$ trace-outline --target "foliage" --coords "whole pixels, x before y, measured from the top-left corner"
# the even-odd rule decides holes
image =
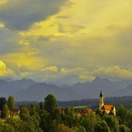
[[[20,116],[24,114],[29,115],[29,111],[26,107],[22,107],[20,110]]]
[[[118,118],[113,117],[115,116],[109,115],[105,115],[104,118],[108,125],[111,131],[112,132],[119,132],[119,123],[117,119]]]
[[[6,123],[0,126],[0,132],[15,132],[15,130],[10,124],[6,124]]]
[[[36,109],[34,105],[31,105],[30,110],[30,112],[29,112],[31,116],[34,116],[36,113]]]
[[[94,132],[94,128],[97,122],[97,118],[95,114],[93,113],[89,113],[86,117],[82,117],[80,122],[81,126],[82,126],[87,130],[85,131]]]
[[[44,109],[44,104],[45,103],[41,102],[39,104],[39,109],[42,110]]]
[[[4,104],[2,111],[2,116],[1,114],[2,118],[10,117],[9,116],[9,109],[7,104]]]
[[[19,132],[23,132],[26,131],[26,123],[19,118],[20,119],[15,119],[11,117],[12,118],[7,118],[5,121],[5,123],[10,125],[11,126],[15,129],[15,131]]]
[[[14,97],[13,96],[9,96],[8,101],[8,106],[10,110],[13,110],[15,107]]]
[[[21,120],[25,122],[26,126],[25,124],[26,131],[28,131],[31,132],[29,131],[34,132],[42,132],[41,128],[39,127],[39,123],[37,119],[33,116],[28,115],[24,114],[22,115],[21,116]]]
[[[57,103],[57,101],[54,95],[50,94],[45,98],[44,106],[44,110],[48,111],[46,112],[51,112],[52,110],[58,106]]]
[[[125,105],[120,105],[119,109],[118,107],[117,115],[119,118],[120,124],[125,123],[127,119],[128,111],[124,106]]]
[[[56,97],[50,94],[45,98],[45,101],[40,103],[37,105],[33,104],[28,105],[28,107],[22,107],[20,110],[20,115],[17,115],[18,117],[13,116],[9,117],[9,109],[7,104],[5,98],[2,98],[0,101],[3,102],[1,105],[3,104],[2,111],[2,115],[4,119],[0,119],[0,132],[128,132],[132,131],[132,110],[128,110],[125,106],[121,105],[117,110],[117,116],[109,115],[107,115],[104,111],[104,113],[97,110],[94,112],[88,113],[87,111],[84,115],[83,113],[78,114],[76,110],[75,111],[76,107],[67,107],[63,109],[59,109],[57,103]],[[81,111],[83,109],[88,109],[85,107],[80,107]]]
[[[103,121],[99,121],[95,126],[95,127],[94,131],[97,132],[110,132],[110,130],[107,123],[105,122],[107,121],[101,120]]]
[[[5,97],[1,97],[0,100],[0,110],[2,110],[4,105],[4,104],[8,103],[7,102]]]
[[[80,126],[75,126],[77,127],[73,127],[72,130],[74,132],[86,132],[86,129],[84,127]]]
[[[64,114],[62,114],[62,119],[64,124],[70,127],[74,127],[76,122],[75,117],[75,113],[73,108],[71,107],[67,107],[66,109],[65,107]]]
[[[67,126],[63,124],[60,124],[57,129],[57,132],[73,132],[72,129]]]
[[[121,124],[119,128],[120,132],[131,132],[129,128],[126,126],[122,124],[122,126]]]

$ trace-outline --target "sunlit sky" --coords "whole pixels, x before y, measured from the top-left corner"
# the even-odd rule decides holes
[[[69,84],[73,84],[79,82],[91,81],[97,76],[114,80],[132,80],[132,0],[0,0],[0,78],[3,78],[13,80],[25,78],[29,78],[38,81],[42,81],[50,83]]]

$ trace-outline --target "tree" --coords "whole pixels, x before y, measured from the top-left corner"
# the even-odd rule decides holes
[[[58,106],[57,103],[57,101],[54,95],[50,94],[45,98],[44,106],[44,110],[45,110],[50,113],[52,112],[52,110]]]
[[[26,107],[22,107],[20,110],[20,116],[24,114],[27,115],[29,115],[29,111]]]
[[[42,121],[41,124],[42,127],[40,128],[43,128],[44,131],[49,132],[56,132],[57,130],[58,124],[56,119],[52,119],[52,117],[50,113],[46,113],[45,116]]]
[[[1,97],[0,100],[0,109],[1,111],[4,105],[4,104],[8,103],[7,102],[5,97]]]
[[[101,121],[99,121],[95,126],[94,132],[110,132],[110,130],[107,123],[103,120]]]
[[[82,117],[80,122],[81,126],[83,126],[86,130],[86,131],[90,132],[94,132],[94,128],[97,123],[97,118],[95,114],[96,113],[89,113],[86,117]]]
[[[44,106],[43,102],[40,102],[39,105],[39,109],[42,110],[44,109]]]
[[[75,126],[77,127],[73,127],[72,130],[74,132],[86,132],[86,129],[84,127],[80,126]]]
[[[40,111],[36,108],[39,108],[35,106],[36,105],[31,104],[30,111],[29,110],[30,116],[34,116],[40,123],[41,120],[39,114]],[[42,111],[41,110],[41,112],[42,112]]]
[[[7,104],[4,104],[2,111],[2,118],[10,117],[9,116],[9,109]]]
[[[127,121],[126,119],[127,125],[130,129],[132,132],[132,109],[130,110],[129,111],[127,115]]]
[[[119,128],[120,132],[131,132],[129,128],[126,126],[122,124],[121,124]]]
[[[119,109],[118,107],[117,115],[119,118],[119,120],[120,124],[124,124],[127,120],[128,110],[123,106],[125,105],[120,105]]]
[[[9,96],[8,101],[8,106],[10,110],[13,110],[15,108],[15,104],[14,99],[12,96]]]
[[[58,126],[57,131],[58,132],[72,132],[72,129],[67,126],[63,124],[62,124]]]
[[[26,126],[24,127],[26,127],[26,131],[29,132],[42,132],[41,128],[39,127],[39,123],[37,119],[33,116],[28,115],[26,114],[22,114],[21,116],[21,120],[25,122]]]
[[[15,131],[14,127],[9,124],[2,124],[4,125],[0,126],[0,132],[15,132]]]
[[[24,132],[28,130],[26,128],[27,124],[19,118],[15,118],[11,117],[9,119],[8,117],[5,121],[5,123],[11,125],[15,130],[15,132]],[[9,132],[10,132],[10,131],[9,130]]]
[[[116,117],[115,117],[111,115],[105,115],[104,117],[106,122],[107,122],[108,125],[111,131],[112,132],[119,132],[119,123]]]
[[[35,106],[32,104],[30,108],[30,116],[35,116],[36,112]]]
[[[66,109],[65,107],[64,114],[62,116],[63,123],[68,126],[70,127],[74,127],[76,124],[75,117],[75,113],[73,108],[71,107],[67,107]]]

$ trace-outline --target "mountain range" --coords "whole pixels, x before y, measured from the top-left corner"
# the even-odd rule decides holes
[[[30,79],[27,79],[25,78],[21,80],[12,81],[0,80],[0,96],[3,97],[14,96],[15,100],[18,101],[43,101],[46,96],[51,93],[52,94],[54,94],[59,101],[66,101],[75,100],[88,99],[99,98],[99,94],[102,89],[105,97],[111,97],[128,96],[132,95],[132,80],[125,80],[117,82],[114,82],[110,80],[104,78],[96,77],[93,81],[89,82],[82,83],[78,83],[74,85],[70,86],[59,86],[52,84],[47,84],[43,82],[36,82]]]

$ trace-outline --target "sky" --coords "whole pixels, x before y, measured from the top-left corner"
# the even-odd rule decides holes
[[[79,82],[84,82],[93,80],[98,76],[116,81],[119,80],[132,80],[132,0],[36,0],[0,0],[0,78],[12,80],[27,78],[37,81],[41,81],[50,83],[67,84],[73,84]]]

